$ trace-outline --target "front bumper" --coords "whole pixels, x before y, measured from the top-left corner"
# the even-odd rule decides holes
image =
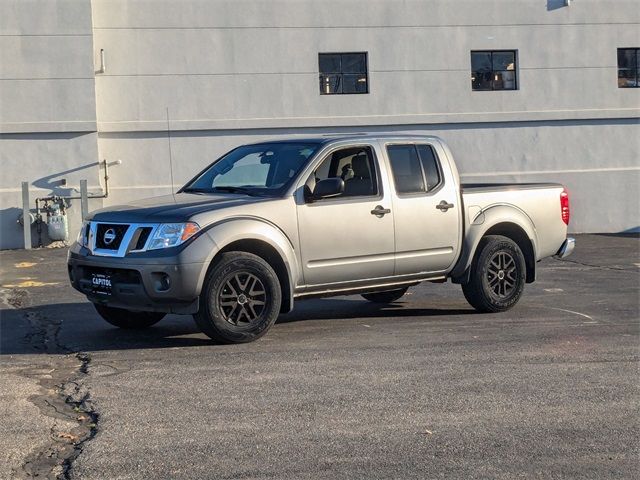
[[[75,244],[68,253],[68,270],[70,282],[75,289],[86,295],[91,302],[132,310],[187,314],[197,313],[198,308],[198,299],[207,266],[207,263],[180,263],[178,257],[165,257],[161,259],[134,259],[94,256]],[[112,285],[110,294],[97,293],[92,284],[92,276],[95,273],[111,275]]]
[[[562,246],[555,255],[555,257],[560,258],[565,258],[572,254],[572,253],[575,248],[575,238],[571,237],[567,237]]]

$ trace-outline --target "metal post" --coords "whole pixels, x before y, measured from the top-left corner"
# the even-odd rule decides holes
[[[22,184],[23,218],[24,248],[28,250],[32,248],[31,235],[30,206],[29,183],[23,181]]]
[[[81,216],[82,216],[81,220],[84,221],[88,215],[88,202],[87,183],[87,179],[82,179],[84,180],[80,180],[80,184],[81,206]]]

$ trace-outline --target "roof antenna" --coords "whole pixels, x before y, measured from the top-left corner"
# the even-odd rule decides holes
[[[173,172],[172,157],[171,138],[171,134],[169,116],[169,110],[167,106],[166,108],[167,133],[169,152],[169,164],[170,168],[171,188],[171,193],[174,194],[174,181]]]

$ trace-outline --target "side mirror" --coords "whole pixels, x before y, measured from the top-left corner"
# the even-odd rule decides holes
[[[336,177],[321,180],[317,182],[314,189],[312,198],[316,200],[318,199],[334,197],[340,195],[344,192],[345,186],[344,182],[342,178]]]

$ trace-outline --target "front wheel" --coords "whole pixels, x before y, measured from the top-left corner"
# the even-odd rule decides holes
[[[103,319],[112,325],[125,329],[141,329],[149,327],[155,324],[164,318],[165,313],[157,312],[132,311],[124,309],[97,304],[94,304],[95,309]]]
[[[401,298],[407,291],[408,287],[387,291],[378,292],[374,292],[362,294],[362,297],[369,301],[376,303],[387,304],[391,303]]]
[[[462,284],[463,293],[468,302],[477,310],[481,312],[501,312],[512,308],[519,300],[522,295],[526,279],[526,263],[521,250],[515,242],[505,236],[491,235],[485,237],[481,240],[471,267],[470,277],[467,283]]]
[[[273,268],[261,257],[247,252],[229,252],[222,254],[207,274],[200,298],[199,312],[193,316],[201,331],[214,340],[223,343],[244,343],[253,341],[263,336],[274,323],[279,315],[282,295],[279,280]]]

